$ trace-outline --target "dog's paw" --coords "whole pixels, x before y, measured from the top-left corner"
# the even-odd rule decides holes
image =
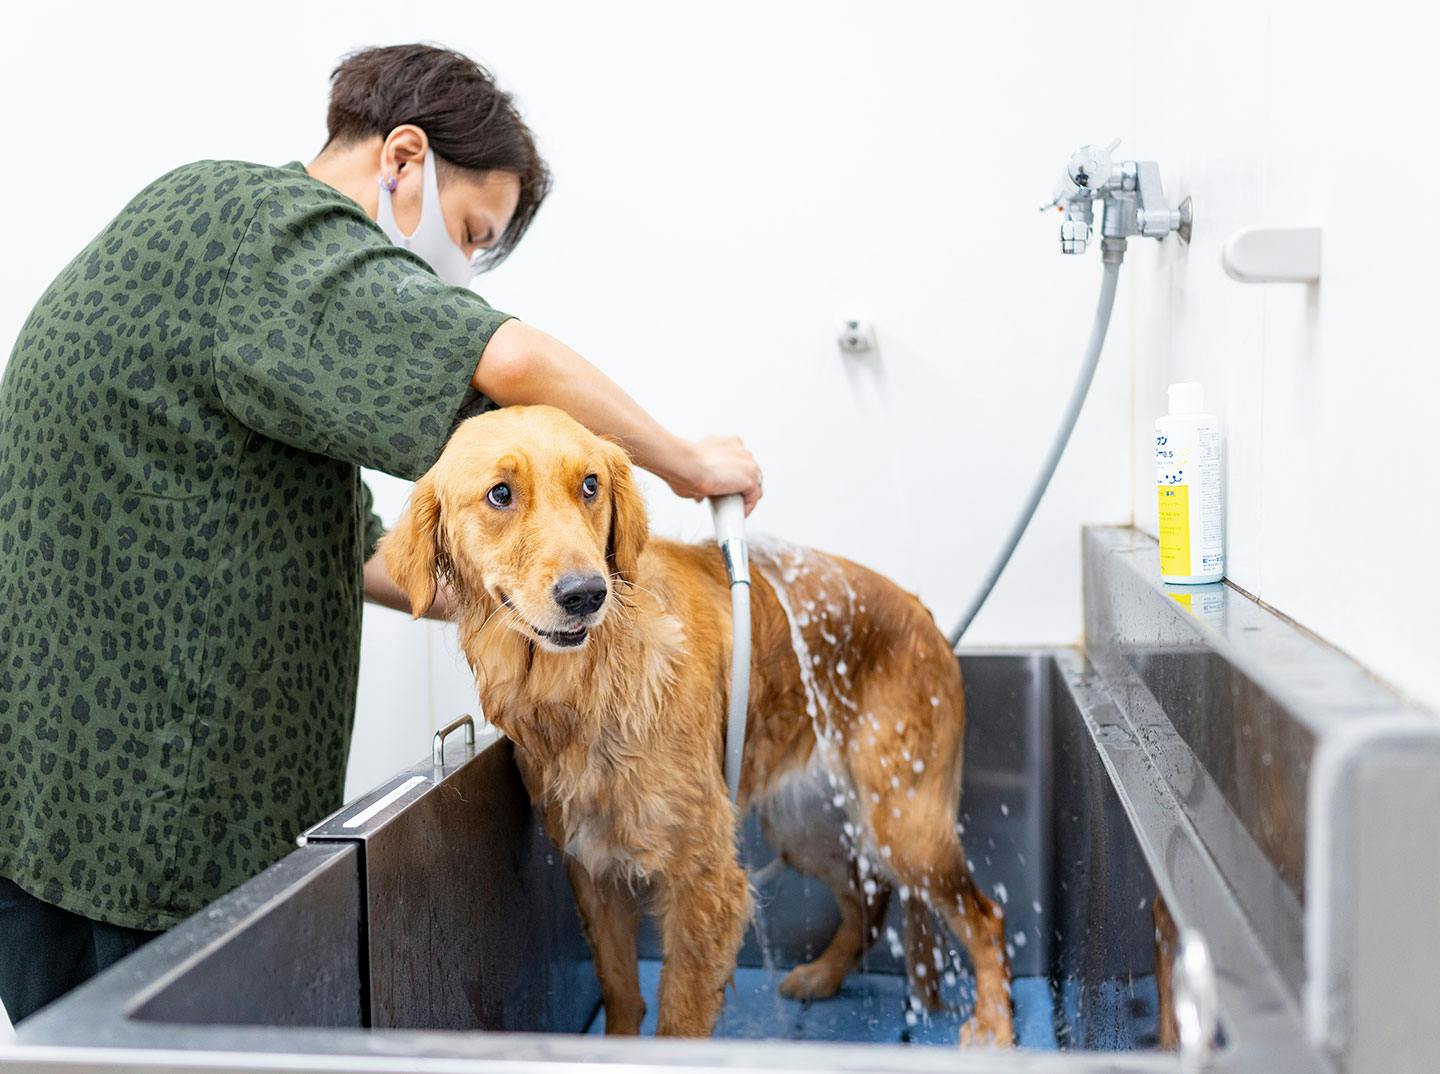
[[[1014,1045],[1013,1026],[1008,1013],[1004,1018],[981,1019],[978,1015],[974,1015],[962,1025],[959,1037],[959,1044],[963,1047],[1010,1047]]]
[[[779,993],[787,998],[799,1000],[810,1000],[832,998],[838,991],[845,975],[843,971],[838,973],[820,960],[795,967],[779,984]]]

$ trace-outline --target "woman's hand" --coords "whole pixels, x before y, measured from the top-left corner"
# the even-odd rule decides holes
[[[753,455],[737,436],[711,436],[688,444],[687,449],[676,453],[689,457],[672,473],[663,475],[675,494],[699,501],[707,497],[738,493],[744,496],[746,515],[750,513],[763,495],[762,473]]]

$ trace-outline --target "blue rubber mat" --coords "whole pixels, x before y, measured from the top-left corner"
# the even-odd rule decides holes
[[[739,967],[714,1036],[732,1039],[777,1039],[848,1042],[940,1044],[953,1046],[973,1002],[968,981],[960,980],[941,991],[948,1009],[928,1016],[908,1010],[906,980],[898,974],[852,973],[833,999],[809,1002],[786,999],[775,993],[769,972],[760,968]],[[1155,1046],[1157,998],[1153,975],[1126,981],[1109,981],[1085,994],[1068,982],[1055,986],[1046,978],[1017,978],[1012,984],[1012,995],[1018,1045],[1026,1048],[1053,1050],[1064,1046],[1117,1051]],[[660,962],[643,959],[640,965],[641,988],[647,1004],[643,1035],[655,1033]],[[604,1032],[603,1009],[587,1030],[593,1034]],[[773,977],[776,985],[785,973],[781,970]]]

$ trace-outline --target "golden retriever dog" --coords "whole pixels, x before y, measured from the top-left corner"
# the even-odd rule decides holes
[[[451,590],[459,632],[487,718],[512,741],[526,786],[555,844],[563,850],[602,991],[608,1033],[637,1033],[645,1011],[638,980],[637,929],[642,911],[656,914],[663,948],[658,1032],[701,1037],[713,1031],[751,912],[750,886],[737,851],[737,819],[723,776],[723,742],[731,649],[731,616],[726,574],[718,548],[652,538],[626,453],[552,407],[512,407],[462,422],[381,547],[388,569],[418,615],[430,608],[442,577]],[[921,602],[874,572],[834,556],[780,545],[754,547],[752,678],[738,815],[755,806],[771,845],[788,864],[827,883],[838,901],[843,921],[823,954],[787,975],[780,990],[795,998],[831,997],[871,943],[892,887],[905,899],[907,960],[912,992],[928,1006],[940,1002],[934,914],[963,942],[976,973],[976,1005],[961,1040],[1013,1042],[1003,913],[972,881],[957,832],[965,705],[957,660]]]

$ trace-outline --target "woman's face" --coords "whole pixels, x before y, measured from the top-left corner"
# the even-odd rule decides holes
[[[468,257],[493,245],[504,233],[517,208],[520,194],[519,177],[512,172],[492,171],[481,175],[456,168],[446,168],[439,181],[439,195],[447,233]],[[419,222],[422,203],[423,180],[423,163],[402,168],[392,202],[396,222],[406,234],[413,233]]]
[[[520,181],[516,173],[498,170],[479,173],[456,167],[445,167],[439,177],[438,190],[446,231],[468,258],[496,243],[504,233],[517,209],[520,193]],[[392,177],[395,182],[391,204],[396,223],[405,234],[413,234],[419,222],[423,204],[424,160],[429,144],[424,132],[413,124],[395,128],[379,147],[379,169],[382,177]]]

